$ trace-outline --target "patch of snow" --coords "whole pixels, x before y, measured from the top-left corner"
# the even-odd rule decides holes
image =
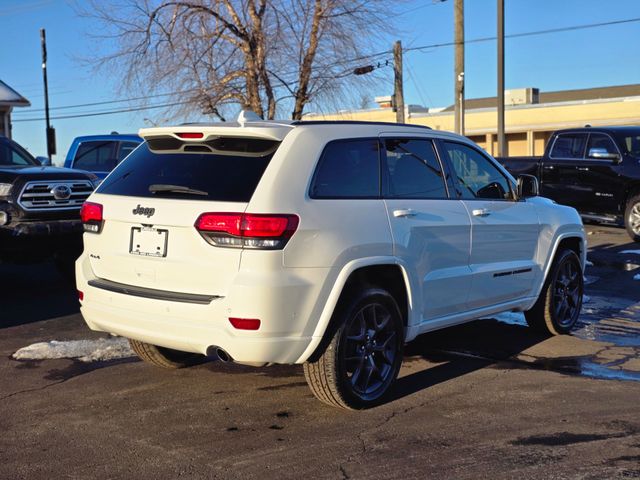
[[[89,362],[113,360],[130,357],[135,355],[128,343],[127,339],[120,337],[106,338],[94,340],[53,341],[35,343],[20,349],[13,354],[12,358],[19,360],[35,360],[69,358],[77,359],[83,362]]]
[[[585,265],[586,266],[592,266],[594,265],[593,262],[589,261],[591,260],[586,260]]]
[[[637,275],[634,275],[633,279],[636,280],[640,280],[640,274],[635,274]]]
[[[527,326],[527,323],[523,312],[505,312],[494,316],[495,319],[503,323],[512,325]]]
[[[587,303],[591,302],[591,297],[583,294],[582,303]]]
[[[636,254],[640,255],[640,250],[625,250],[618,253],[622,254]]]

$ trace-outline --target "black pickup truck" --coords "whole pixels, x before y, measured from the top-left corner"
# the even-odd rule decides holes
[[[618,127],[588,127],[555,131],[549,140],[543,157],[500,157],[496,158],[514,175],[527,174],[537,176],[540,186],[540,194],[557,202],[576,208],[586,221],[613,223],[624,225],[633,240],[640,242],[640,127],[622,126]]]
[[[10,139],[0,136],[0,262],[23,263],[31,263],[53,258],[64,274],[72,273],[73,262],[81,252],[83,228],[79,216],[80,207],[93,190],[99,180],[94,174],[84,171],[42,166],[25,150]]]

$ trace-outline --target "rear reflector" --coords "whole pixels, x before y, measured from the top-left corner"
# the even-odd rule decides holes
[[[225,213],[204,213],[196,220],[195,227],[208,242],[215,246],[252,248],[257,249],[280,249],[284,247],[298,227],[299,219],[297,215],[285,214],[259,214]]]
[[[84,227],[84,231],[94,233],[100,233],[101,230],[104,223],[103,216],[103,207],[101,204],[90,202],[83,202],[80,212],[80,216]]]
[[[187,139],[200,139],[204,137],[204,134],[201,132],[179,132],[175,134],[180,138]]]
[[[82,291],[78,290],[77,289],[78,298],[81,302],[84,298],[84,293]]]
[[[240,330],[259,330],[261,322],[259,319],[252,319],[232,318],[228,318],[233,327]]]

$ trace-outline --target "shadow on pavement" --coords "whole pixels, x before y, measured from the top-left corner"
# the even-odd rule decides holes
[[[0,329],[74,314],[79,312],[79,306],[75,285],[70,281],[60,276],[52,263],[29,265],[18,265],[0,264],[0,296],[2,303],[0,310]]]
[[[494,320],[480,320],[422,335],[407,346],[404,361],[406,365],[416,357],[425,359],[438,365],[399,378],[388,401],[393,401],[430,387],[465,375],[499,362],[511,359],[523,351],[549,338],[537,333],[526,327],[505,324]]]

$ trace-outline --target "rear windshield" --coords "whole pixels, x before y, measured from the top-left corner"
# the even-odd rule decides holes
[[[209,153],[153,153],[145,142],[125,159],[97,189],[97,193],[128,196],[162,198],[180,198],[194,200],[237,202],[248,202],[253,194],[268,164],[275,152],[275,148],[269,148],[265,154],[256,153],[249,155],[243,152],[225,154]],[[277,146],[277,142],[272,142],[273,147]]]

